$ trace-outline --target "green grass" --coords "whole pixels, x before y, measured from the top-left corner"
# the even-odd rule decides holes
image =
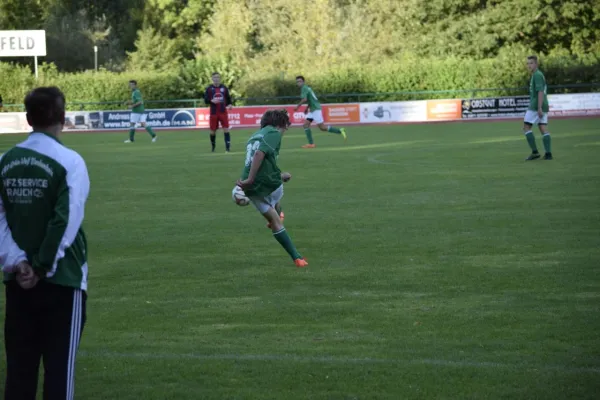
[[[126,134],[65,135],[63,140],[86,158],[92,183],[85,224],[90,246],[90,283],[87,324],[80,350],[76,392],[79,399],[510,399],[593,399],[600,393],[600,135],[598,118],[552,121],[554,161],[523,162],[529,151],[518,122],[351,127],[347,146],[336,135],[316,134],[317,149],[299,149],[305,140],[301,129],[292,129],[285,138],[279,164],[294,177],[285,189],[286,228],[311,266],[299,271],[269,233],[261,216],[251,207],[236,207],[229,195],[241,170],[248,131],[233,132],[235,154],[210,154],[206,132],[164,132],[154,146],[141,131],[135,145],[121,144]],[[0,149],[5,149],[23,137],[0,136]],[[224,149],[220,134],[217,148]]]

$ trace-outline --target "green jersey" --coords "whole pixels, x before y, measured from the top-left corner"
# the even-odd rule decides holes
[[[530,86],[530,101],[529,110],[536,111],[538,110],[538,94],[540,91],[543,92],[543,101],[541,106],[542,112],[547,113],[549,110],[547,95],[547,87],[545,78],[542,72],[538,69],[531,75]]]
[[[301,98],[304,99],[306,98],[310,111],[321,110],[321,105],[316,95],[312,89],[308,85],[304,84],[302,87],[301,92]]]
[[[134,113],[142,113],[145,111],[144,106],[142,95],[139,89],[135,88],[132,92],[132,104],[136,103],[141,102],[141,104],[137,106],[132,108],[131,112]]]
[[[281,134],[278,130],[271,126],[266,126],[251,136],[247,143],[247,151],[245,165],[242,174],[242,180],[247,179],[249,175],[252,161],[257,149],[266,154],[259,169],[253,185],[250,189],[245,190],[246,196],[257,196],[264,197],[270,194],[282,185],[281,172],[277,164],[281,143]]]
[[[4,154],[0,160],[0,240],[2,244],[0,248],[0,257],[3,267],[5,282],[15,279],[12,269],[21,261],[27,261],[37,270],[43,273],[47,282],[83,290],[87,290],[87,242],[82,226],[85,204],[89,191],[90,184],[85,162],[79,154],[65,147],[55,138],[44,133],[34,132],[24,141]]]

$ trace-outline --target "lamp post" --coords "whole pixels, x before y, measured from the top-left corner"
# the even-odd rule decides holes
[[[95,70],[97,73],[98,69],[98,48],[95,44],[94,47],[94,60]]]

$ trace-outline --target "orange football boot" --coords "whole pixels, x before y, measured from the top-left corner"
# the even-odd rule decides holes
[[[303,258],[299,258],[301,259],[295,259],[294,262],[296,266],[296,267],[301,268],[308,266],[308,262]]]
[[[314,144],[305,144],[307,145],[303,145],[302,148],[314,148],[317,146]]]

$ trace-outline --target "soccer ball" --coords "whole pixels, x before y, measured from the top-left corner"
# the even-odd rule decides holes
[[[239,206],[246,206],[250,204],[250,200],[245,194],[241,187],[240,187],[236,185],[233,189],[232,192],[232,200]]]

